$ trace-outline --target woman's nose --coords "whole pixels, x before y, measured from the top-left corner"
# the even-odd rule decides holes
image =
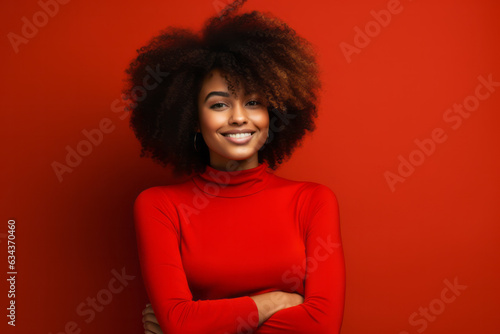
[[[246,121],[247,119],[246,111],[239,101],[234,105],[234,106],[231,111],[230,122],[232,123],[236,123],[240,124]]]

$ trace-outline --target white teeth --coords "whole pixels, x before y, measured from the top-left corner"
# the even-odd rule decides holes
[[[236,134],[224,134],[224,136],[236,138],[241,138],[251,136],[251,133],[238,133]]]

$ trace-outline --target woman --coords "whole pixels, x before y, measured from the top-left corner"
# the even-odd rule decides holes
[[[298,146],[306,131],[314,131],[317,114],[318,71],[312,46],[283,22],[268,13],[252,12],[235,16],[235,11],[244,1],[237,1],[224,9],[221,16],[210,18],[198,35],[184,29],[168,28],[138,51],[139,55],[127,71],[130,85],[124,92],[135,98],[132,106],[131,125],[142,146],[141,156],[147,155],[160,164],[173,166],[175,175],[196,172],[189,180],[173,185],[150,187],[139,194],[133,206],[142,276],[151,302],[143,312],[145,333],[339,333],[344,309],[345,271],[336,195],[327,186],[313,182],[295,181],[276,176],[273,172]]]

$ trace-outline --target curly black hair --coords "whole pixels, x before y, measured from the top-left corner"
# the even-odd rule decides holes
[[[258,155],[259,164],[265,160],[274,171],[282,162],[290,157],[294,149],[300,145],[306,130],[312,132],[315,128],[314,120],[317,116],[318,92],[321,88],[315,51],[307,40],[297,35],[295,31],[271,13],[255,11],[238,15],[234,14],[246,0],[237,0],[225,7],[220,14],[207,19],[199,34],[183,28],[169,27],[163,30],[137,51],[138,55],[125,71],[127,86],[122,90],[132,102],[127,109],[131,111],[130,125],[141,144],[141,157],[147,156],[163,166],[172,165],[176,175],[194,172],[203,172],[210,161],[208,148],[199,134],[197,145],[199,152],[195,150],[193,143],[196,128],[199,122],[197,100],[203,78],[213,69],[218,69],[227,81],[229,90],[235,95],[235,88],[242,84],[244,92],[254,92],[267,99],[270,124],[268,141],[260,149]]]

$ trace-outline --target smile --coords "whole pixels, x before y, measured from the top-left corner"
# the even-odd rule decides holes
[[[226,134],[223,134],[223,135],[228,141],[233,143],[236,144],[245,144],[249,142],[253,136],[253,133],[247,132],[249,133]]]

